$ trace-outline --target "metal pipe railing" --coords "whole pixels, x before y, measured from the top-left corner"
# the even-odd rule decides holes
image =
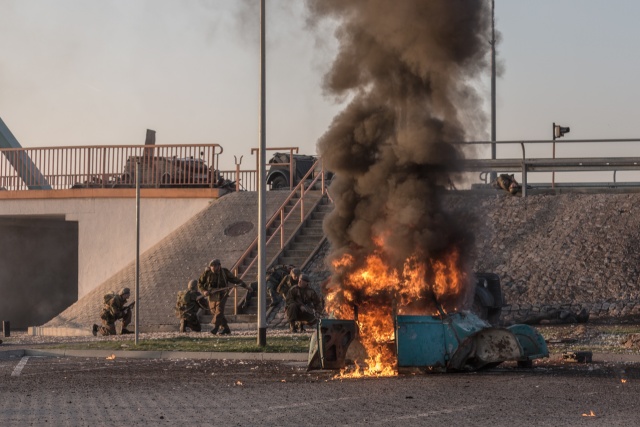
[[[321,166],[321,173],[316,175],[311,181],[307,182],[310,177],[318,165],[322,165],[321,160],[317,160],[314,164],[300,181],[281,205],[267,222],[266,229],[269,230],[276,220],[280,217],[280,223],[267,239],[267,247],[273,241],[276,236],[280,236],[280,250],[284,247],[285,242],[284,233],[284,229],[285,225],[299,206],[301,212],[298,224],[302,223],[305,219],[304,200],[310,190],[320,179],[324,174],[324,168]],[[239,272],[239,268],[256,248],[258,241],[257,237],[241,256],[232,268],[237,276]],[[299,191],[301,197],[296,201],[287,215],[284,215],[285,208]],[[237,277],[243,278],[247,271],[249,271],[256,261],[256,257],[246,266],[245,270]],[[321,180],[321,193],[325,194],[324,180]]]
[[[601,157],[579,158],[559,158],[545,159],[526,159],[525,144],[555,144],[556,140],[513,140],[511,141],[474,141],[457,143],[457,145],[510,144],[520,144],[522,153],[522,160],[510,159],[467,159],[463,165],[463,170],[470,171],[480,171],[484,173],[486,178],[486,172],[522,172],[522,195],[526,198],[527,192],[528,172],[566,172],[589,171],[613,171],[615,183],[617,170],[640,170],[640,157]],[[629,138],[627,139],[585,139],[563,140],[561,144],[584,143],[640,142],[639,138]]]
[[[142,168],[141,179],[141,187],[213,187],[213,166],[218,163],[218,158],[223,150],[218,144],[176,145],[159,145],[154,147],[153,155],[142,145],[130,145],[74,147],[0,148],[0,185],[7,190],[42,189],[63,189],[83,187],[99,188],[134,187],[135,165],[139,159]]]

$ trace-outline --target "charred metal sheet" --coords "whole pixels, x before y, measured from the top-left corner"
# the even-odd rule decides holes
[[[457,339],[454,333],[439,318],[432,316],[421,316],[399,315],[396,319],[396,339],[398,362],[398,368],[415,367],[428,367],[440,370],[445,368],[450,355],[457,346]]]
[[[316,333],[312,335],[309,349],[308,370],[319,369],[341,369],[345,367],[345,356],[349,346],[356,336],[356,323],[352,320],[324,319],[320,319],[316,327]]]
[[[442,317],[436,316],[396,316],[397,329],[396,333],[398,364],[398,368],[419,368],[427,372],[445,371],[475,370],[495,366],[507,360],[524,361],[549,356],[544,340],[536,330],[525,325],[519,325],[511,329],[492,327],[472,313],[452,313]],[[525,349],[520,342],[524,343]]]
[[[523,352],[523,357],[522,361],[535,359],[549,356],[547,345],[541,334],[531,326],[523,324],[509,326],[507,329],[516,336]]]
[[[519,360],[522,356],[522,350],[517,339],[512,333],[505,329],[495,328],[488,328],[480,331],[474,336],[475,342],[475,350],[473,368],[479,369],[488,365],[494,365],[502,362],[506,360]]]

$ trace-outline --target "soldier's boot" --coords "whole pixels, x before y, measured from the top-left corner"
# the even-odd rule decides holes
[[[305,328],[303,324],[301,322],[297,322],[299,323],[299,332],[305,332]]]
[[[231,333],[231,331],[227,324],[225,325],[220,333],[220,335],[230,335]]]
[[[217,325],[210,331],[212,335],[213,333],[214,335],[218,333],[219,329],[219,325]]]
[[[93,324],[92,328],[92,332],[93,336],[97,336],[97,333],[99,328],[97,324]]]
[[[183,319],[181,319],[179,328],[179,332],[183,333],[186,332],[185,327],[185,320]]]
[[[296,333],[298,332],[298,328],[297,327],[296,322],[292,321],[291,323],[290,321],[290,332],[292,333]]]
[[[121,331],[121,335],[132,334],[135,332],[129,330],[125,328],[124,327]]]

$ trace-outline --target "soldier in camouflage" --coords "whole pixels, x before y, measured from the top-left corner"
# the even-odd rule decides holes
[[[521,187],[514,178],[514,174],[500,174],[492,184],[496,189],[502,189],[508,192],[513,195],[515,195],[521,191]]]
[[[251,288],[243,281],[235,276],[227,269],[221,267],[220,259],[215,259],[210,262],[209,266],[200,277],[198,281],[198,286],[205,296],[209,297],[209,304],[213,317],[212,323],[214,326],[211,333],[216,335],[222,326],[221,335],[227,335],[231,333],[227,320],[224,313],[226,302],[232,288],[232,284],[239,285],[247,289],[248,294],[252,292]]]
[[[102,326],[98,327],[95,323],[92,328],[93,335],[96,336],[98,332],[103,336],[112,335],[116,335],[116,328],[115,324],[117,320],[122,320],[122,325],[121,334],[129,334],[133,333],[126,328],[131,323],[132,315],[131,305],[127,306],[125,304],[130,296],[130,292],[129,288],[125,287],[116,294],[107,294],[104,299],[105,301],[101,314]]]
[[[322,310],[322,301],[315,291],[309,287],[309,277],[305,274],[301,274],[297,285],[290,289],[287,295],[286,302],[286,313],[290,326],[290,332],[304,332],[304,324],[312,325],[317,322],[319,314]]]
[[[281,264],[272,267],[267,270],[266,275],[266,287],[267,295],[271,300],[270,307],[275,307],[279,305],[281,301],[283,301],[285,295],[281,297],[278,292],[277,289],[283,278],[284,278],[290,273],[294,266]]]
[[[179,293],[176,306],[180,320],[180,332],[186,332],[187,328],[195,332],[201,332],[201,327],[199,313],[200,310],[205,310],[208,308],[206,302],[206,297],[198,291],[198,284],[197,280],[192,280],[188,282],[187,290]]]
[[[277,288],[277,293],[278,293],[286,300],[289,290],[298,284],[299,279],[301,272],[299,268],[293,268],[288,275],[283,278],[279,284]]]

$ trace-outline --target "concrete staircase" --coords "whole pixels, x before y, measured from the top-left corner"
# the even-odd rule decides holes
[[[299,199],[299,195],[295,195],[284,207],[284,216],[291,214],[284,224],[284,237],[281,238],[279,229],[280,219],[276,220],[267,230],[267,241],[271,240],[267,245],[267,268],[272,265],[287,264],[298,266],[304,271],[304,266],[313,256],[321,244],[324,238],[322,226],[325,216],[334,208],[327,196],[318,191],[313,190],[306,193],[304,203],[305,219],[301,222],[300,206],[294,207]],[[257,299],[255,295],[246,302],[246,291],[242,288],[236,288],[238,293],[236,301],[232,292],[225,308],[225,314],[230,325],[231,331],[253,330],[257,329]],[[257,249],[254,249],[238,268],[238,275],[248,284],[252,283],[257,287]],[[283,303],[280,306],[268,309],[266,316],[271,325],[281,323],[282,313],[276,316],[282,309]],[[201,318],[203,325],[211,322],[212,315]],[[281,239],[285,242],[282,248],[280,244]]]

